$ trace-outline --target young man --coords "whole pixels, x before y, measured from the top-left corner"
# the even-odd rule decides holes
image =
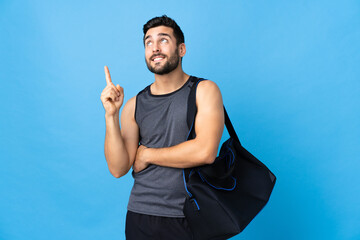
[[[187,75],[182,68],[182,60],[186,52],[183,33],[175,21],[165,16],[150,19],[143,27],[144,35],[145,58],[148,69],[154,73],[155,81],[126,103],[121,114],[121,129],[119,125],[119,110],[123,103],[124,93],[122,87],[113,85],[107,66],[105,72],[107,85],[100,96],[105,110],[106,132],[104,149],[107,163],[110,171],[113,176],[118,178],[124,175],[133,167],[134,184],[129,200],[126,224],[126,239],[167,239],[192,239],[191,231],[188,226],[182,210],[186,195],[182,174],[182,169],[212,163],[216,157],[224,125],[224,116],[222,99],[220,91],[216,84],[209,80],[200,81],[196,94],[197,115],[195,121],[196,139],[186,141],[189,130],[186,122],[187,112],[187,100],[194,77]]]

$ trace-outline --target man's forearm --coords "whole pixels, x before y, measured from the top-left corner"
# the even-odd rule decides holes
[[[169,167],[180,168],[186,168],[198,166],[211,163],[216,159],[217,153],[219,143],[209,144],[207,141],[207,145],[199,139],[194,139],[182,143],[178,145],[167,148],[148,148],[144,149],[144,157],[148,164],[152,164]]]
[[[197,98],[196,102],[197,106],[197,112],[195,120],[195,129],[196,137],[193,139],[168,148],[148,148],[140,146],[137,151],[134,167],[135,172],[140,171],[150,164],[168,167],[181,168],[185,168],[198,166],[206,164],[211,164],[215,159],[217,155],[219,145],[224,127],[224,116],[223,105],[220,91],[216,84],[210,81],[204,81],[199,84],[196,94]]]
[[[104,149],[105,157],[110,171],[113,176],[118,178],[126,174],[129,170],[131,168],[128,153],[126,149],[125,144],[121,135],[119,120],[119,115],[117,114],[114,116],[105,116],[106,125],[106,129]]]

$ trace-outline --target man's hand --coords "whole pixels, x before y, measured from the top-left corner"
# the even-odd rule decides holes
[[[119,113],[119,110],[123,103],[124,96],[124,92],[123,88],[118,85],[116,86],[112,83],[108,67],[106,65],[104,68],[107,85],[102,92],[100,98],[102,102],[104,108],[106,112],[106,115],[111,116],[116,115],[114,114]]]
[[[137,173],[143,170],[148,167],[149,164],[146,161],[146,156],[145,154],[147,147],[140,145],[138,148],[136,155],[136,157],[133,165],[133,169],[135,173]]]

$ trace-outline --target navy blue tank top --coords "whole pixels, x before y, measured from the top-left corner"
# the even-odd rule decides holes
[[[140,130],[140,144],[150,148],[159,148],[170,147],[186,141],[189,130],[186,120],[187,116],[187,103],[194,76],[190,76],[186,83],[179,89],[171,93],[163,95],[153,95],[150,90],[150,85],[137,94],[136,103],[135,118]],[[150,165],[145,169],[138,173],[132,173],[134,180],[134,185],[132,189],[128,205],[128,210],[139,213],[151,215],[170,217],[184,217],[182,209],[186,197],[182,173],[182,169],[176,168],[165,167],[154,165]]]

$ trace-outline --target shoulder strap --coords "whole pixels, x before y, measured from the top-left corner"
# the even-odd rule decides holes
[[[199,82],[206,79],[200,78],[194,78],[194,82],[191,88],[188,99],[187,121],[188,126],[190,130],[189,129],[188,139],[194,139],[196,135],[195,132],[195,119],[197,111],[196,102],[196,90]],[[239,139],[231,122],[224,105],[224,108],[225,125],[230,136],[231,137],[240,144],[240,143]]]
[[[191,81],[193,82],[191,88],[188,98],[187,115],[187,124],[190,131],[189,134],[191,133],[192,134],[191,132],[194,122],[195,117],[197,112],[196,101],[196,92],[197,86],[200,81],[204,80],[206,80],[202,78],[192,77]],[[191,138],[195,138],[195,134],[194,136]]]
[[[134,114],[134,118],[136,121],[136,112],[138,104],[138,100],[139,96],[149,89],[151,85],[146,86],[143,90],[142,90],[139,92],[138,93],[136,96],[135,109]]]

